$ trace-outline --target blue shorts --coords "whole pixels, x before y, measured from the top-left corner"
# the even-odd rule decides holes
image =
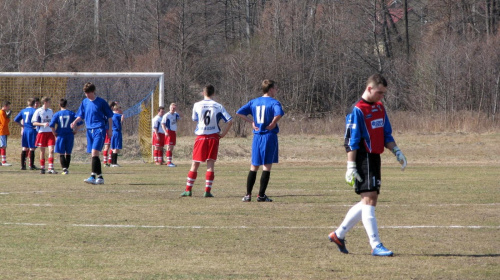
[[[0,135],[0,147],[7,147],[7,137],[8,139],[7,135]]]
[[[35,141],[36,143],[37,131],[34,129],[29,128],[25,128],[23,129],[22,140],[22,147],[25,148],[36,148]]]
[[[74,144],[74,136],[71,132],[70,134],[66,134],[58,135],[56,139],[55,149],[55,153],[64,154],[71,154]]]
[[[110,146],[110,148],[114,150],[115,149],[122,149],[122,133],[119,131],[113,131],[112,134]]]
[[[88,129],[86,134],[87,136],[87,153],[91,153],[93,149],[94,150],[101,152],[104,145],[105,138],[106,134],[106,131],[103,126],[102,128]]]
[[[273,133],[266,134],[254,134],[252,145],[252,155],[251,164],[255,166],[261,166],[259,165],[278,163],[278,138],[277,134]]]

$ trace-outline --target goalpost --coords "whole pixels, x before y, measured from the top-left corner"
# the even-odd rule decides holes
[[[82,86],[87,82],[93,82],[96,86],[96,94],[108,102],[117,101],[123,108],[125,119],[123,125],[124,156],[128,159],[134,160],[141,159],[146,162],[152,162],[151,129],[151,120],[156,115],[158,107],[164,105],[164,72],[132,72],[128,73],[114,72],[0,72],[0,100],[7,100],[11,102],[12,119],[16,116],[19,111],[27,106],[27,99],[33,97],[41,97],[46,96],[52,99],[51,107],[54,112],[59,111],[59,99],[64,98],[68,100],[68,109],[76,112],[81,102],[85,97]],[[10,133],[13,138],[20,137],[20,127],[11,121],[9,125]],[[78,133],[75,142],[75,153],[79,153],[77,145],[83,143],[85,133]]]

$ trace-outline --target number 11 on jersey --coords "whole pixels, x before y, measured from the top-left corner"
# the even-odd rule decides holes
[[[266,106],[264,105],[260,106],[256,106],[256,119],[258,124],[262,124],[264,123],[265,109]]]

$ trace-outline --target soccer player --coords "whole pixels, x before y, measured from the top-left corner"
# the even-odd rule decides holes
[[[161,122],[163,130],[166,132],[165,144],[167,145],[166,157],[167,161],[167,167],[175,167],[176,165],[172,163],[172,156],[174,148],[176,144],[176,139],[177,121],[180,120],[181,116],[177,111],[177,107],[175,103],[172,103],[169,108],[169,112],[163,117]]]
[[[270,177],[271,169],[273,163],[278,163],[278,137],[277,135],[279,131],[278,122],[284,114],[281,104],[274,98],[278,90],[275,82],[271,80],[264,80],[262,83],[263,96],[252,100],[238,110],[236,114],[245,121],[252,124],[254,135],[252,145],[252,153],[250,170],[247,179],[247,191],[242,200],[244,202],[250,202],[253,188],[255,183],[258,169],[262,164],[263,170],[260,180],[260,187],[259,194],[257,198],[257,202],[273,202],[266,194],[266,191]],[[252,115],[253,119],[247,116]]]
[[[103,152],[102,150],[103,155],[103,159],[102,163],[103,163],[105,167],[110,167],[112,159],[112,155],[110,150],[111,138],[112,135],[108,135],[107,131],[110,131],[110,128],[108,126],[108,122],[106,117],[105,125],[106,135],[104,143]],[[109,103],[109,107],[112,109],[119,102],[113,101]]]
[[[214,167],[218,152],[219,143],[219,139],[223,138],[227,133],[232,125],[232,118],[223,106],[212,99],[215,93],[215,88],[211,85],[206,85],[203,91],[204,100],[195,103],[193,107],[192,117],[193,121],[197,122],[197,126],[195,130],[196,138],[193,150],[192,165],[188,174],[186,186],[186,190],[180,196],[185,197],[192,196],[192,187],[197,177],[197,172],[201,162],[207,162],[206,183],[204,197],[213,197],[211,190],[214,177]],[[223,120],[226,124],[221,132],[219,125],[219,120]]]
[[[45,174],[45,155],[46,149],[48,146],[48,174],[57,174],[53,167],[55,138],[51,128],[49,126],[51,120],[53,116],[53,112],[50,108],[50,104],[51,100],[49,97],[43,97],[41,100],[43,104],[42,107],[37,109],[32,117],[32,121],[33,125],[38,127],[38,133],[36,139],[35,145],[40,148],[40,174]]]
[[[102,175],[102,170],[99,155],[103,147],[106,133],[105,127],[106,117],[108,122],[108,134],[111,135],[110,128],[112,128],[112,119],[113,113],[107,102],[103,99],[97,96],[95,92],[96,88],[94,84],[90,83],[86,83],[83,88],[86,97],[82,102],[76,114],[76,119],[71,124],[71,128],[74,129],[81,120],[85,120],[85,124],[87,129],[87,153],[91,153],[92,160],[91,163],[91,176],[83,181],[89,184],[104,184],[104,179]]]
[[[2,103],[2,107],[0,111],[0,149],[1,161],[0,166],[12,166],[12,164],[8,163],[6,160],[6,156],[7,140],[10,133],[8,125],[9,125],[11,112],[10,109],[11,102],[9,101],[3,101]]]
[[[32,118],[35,112],[39,105],[39,98],[29,98],[27,101],[28,107],[20,111],[14,119],[15,122],[18,123],[22,130],[22,142],[21,165],[21,170],[26,170],[26,158],[30,158],[30,163],[29,165],[31,170],[37,170],[37,168],[34,164],[35,159],[35,155],[37,132],[34,127],[32,123]]]
[[[112,152],[112,158],[111,167],[121,167],[117,162],[118,154],[122,147],[122,134],[123,112],[121,106],[116,103],[113,107],[112,128],[111,146]]]
[[[67,99],[60,99],[59,106],[60,104],[60,111],[54,114],[52,119],[49,125],[50,126],[55,137],[56,137],[55,152],[60,154],[60,163],[63,171],[62,172],[63,175],[69,174],[69,168],[71,160],[71,155],[74,144],[74,136],[77,132],[77,128],[73,129],[70,126],[72,122],[76,119],[75,113],[71,111],[66,109],[67,105]],[[83,124],[83,122],[79,122],[78,126]]]
[[[156,165],[162,165],[163,161],[163,153],[165,137],[165,132],[161,124],[162,118],[165,112],[165,108],[161,105],[158,109],[158,113],[152,120],[152,130],[153,128],[152,144],[154,148],[153,153],[153,157]]]
[[[385,109],[381,101],[387,90],[387,81],[381,74],[375,74],[368,78],[365,90],[360,100],[355,103],[346,117],[345,147],[347,154],[347,171],[345,177],[347,183],[354,187],[355,192],[361,196],[361,201],[351,207],[339,228],[329,234],[329,239],[337,245],[340,252],[348,254],[345,244],[345,234],[360,221],[362,221],[370,242],[373,256],[392,256],[393,252],[384,247],[380,240],[375,212],[375,208],[380,190],[381,184],[381,158],[380,154],[384,151],[384,147],[392,151],[402,166],[402,171],[406,166],[406,158],[396,144],[392,134],[392,128]]]

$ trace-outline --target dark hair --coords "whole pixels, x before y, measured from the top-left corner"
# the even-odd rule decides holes
[[[67,104],[67,100],[63,98],[61,98],[59,103],[60,107],[65,108],[66,108]]]
[[[262,87],[263,93],[268,93],[270,89],[272,89],[274,87],[275,83],[273,80],[269,80],[267,79],[262,82]]]
[[[29,98],[27,101],[28,106],[32,107],[34,106],[36,102],[36,98]]]
[[[388,84],[386,79],[380,74],[374,74],[367,79],[366,86],[372,85],[373,86],[382,85],[385,87],[387,87]]]
[[[8,106],[11,105],[11,102],[6,100],[2,102],[2,107]]]
[[[204,92],[205,90],[206,94],[208,97],[212,96],[215,92],[214,86],[210,84],[206,85],[204,88]]]
[[[110,108],[113,109],[113,107],[119,102],[113,101],[112,100],[109,104]]]
[[[95,92],[96,88],[95,85],[89,82],[84,85],[83,90],[86,93]]]
[[[165,110],[165,107],[164,106],[160,106],[158,109],[158,111],[159,113],[161,109],[162,111],[162,109]]]

